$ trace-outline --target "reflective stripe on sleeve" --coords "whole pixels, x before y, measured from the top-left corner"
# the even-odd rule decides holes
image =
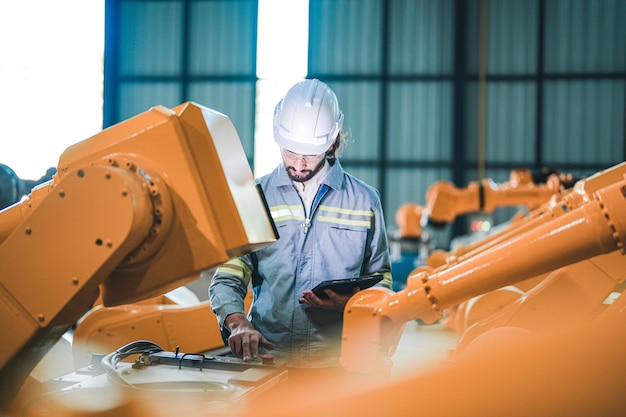
[[[216,273],[223,274],[233,275],[239,277],[247,283],[249,282],[249,278],[251,275],[251,270],[247,264],[243,262],[240,258],[232,258],[217,268]]]
[[[384,272],[383,275],[383,280],[379,281],[381,282],[379,283],[388,288],[392,288],[392,276],[391,272]]]

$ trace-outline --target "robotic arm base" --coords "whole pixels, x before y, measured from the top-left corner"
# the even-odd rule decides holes
[[[401,335],[405,327],[405,321],[395,322],[383,316],[381,306],[385,305],[390,296],[394,294],[392,290],[380,287],[375,287],[358,292],[350,299],[344,311],[344,327],[342,339],[342,352],[340,361],[343,368],[348,371],[360,373],[372,373],[388,371],[392,366],[391,358],[394,354]]]

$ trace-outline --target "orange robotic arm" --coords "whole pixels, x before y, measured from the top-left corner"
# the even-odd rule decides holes
[[[457,264],[436,271],[418,270],[409,277],[406,289],[395,293],[378,289],[365,290],[354,296],[346,305],[341,361],[344,368],[354,371],[369,371],[387,366],[400,333],[407,321],[419,318],[430,324],[441,317],[443,310],[470,298],[553,270],[585,259],[619,250],[623,252],[626,235],[626,180],[623,174],[620,179],[585,196],[583,181],[573,189],[582,199],[581,206],[514,236]],[[603,182],[600,178],[594,181],[596,185]],[[606,175],[613,178],[614,169]]]
[[[519,216],[512,220],[507,228],[468,245],[460,246],[450,253],[432,253],[427,265],[438,269],[446,264],[456,263],[489,249],[509,239],[533,229],[546,222],[579,207],[595,197],[597,191],[622,180],[626,175],[626,163],[622,163],[575,183],[573,187],[555,194],[539,207],[534,209],[525,216]],[[436,255],[438,259],[431,261]]]
[[[0,211],[0,335],[5,342],[0,357],[0,398],[4,406],[43,355],[91,306],[100,292],[104,305],[119,305],[157,296],[195,279],[200,271],[214,267],[230,258],[269,244],[277,237],[262,197],[256,185],[238,136],[228,117],[189,101],[172,109],[158,106],[68,148],[60,157],[57,172],[52,180],[35,188],[28,198]]]
[[[511,172],[509,182],[497,184],[488,179],[471,183],[465,188],[458,188],[448,181],[438,181],[429,188],[426,195],[426,206],[424,207],[411,203],[404,204],[396,212],[396,220],[399,230],[399,238],[417,238],[421,237],[423,227],[428,224],[438,226],[453,222],[460,215],[473,212],[481,212],[490,213],[498,207],[522,205],[534,210],[564,189],[562,178],[556,174],[551,174],[543,185],[533,182],[532,175],[528,170],[515,170]],[[567,175],[562,177],[567,180]]]
[[[532,209],[536,208],[547,201],[562,189],[562,182],[556,174],[549,176],[545,184],[537,184],[533,182],[531,173],[526,170],[513,170],[507,183],[497,184],[490,180],[486,179],[479,182],[471,182],[466,188],[458,189],[453,184],[444,181],[436,183],[429,188],[426,197],[428,212],[428,219],[431,224],[443,224],[452,222],[460,215],[472,212],[483,212],[490,213],[498,207],[522,205]]]

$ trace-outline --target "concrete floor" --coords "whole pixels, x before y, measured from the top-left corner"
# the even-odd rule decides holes
[[[455,348],[459,338],[459,334],[449,329],[445,328],[442,323],[427,325],[414,321],[407,323],[403,334],[398,345],[396,352],[393,357],[393,365],[391,371],[392,378],[400,378],[407,375],[414,375],[425,371],[437,366],[442,361],[449,359],[450,350]]]

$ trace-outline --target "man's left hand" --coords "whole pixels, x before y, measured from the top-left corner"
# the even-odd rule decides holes
[[[324,291],[328,296],[328,298],[321,298],[317,296],[310,290],[305,290],[299,300],[300,304],[307,304],[313,307],[339,311],[343,311],[349,299],[361,289],[355,287],[351,293],[345,294],[340,294],[328,289]]]

